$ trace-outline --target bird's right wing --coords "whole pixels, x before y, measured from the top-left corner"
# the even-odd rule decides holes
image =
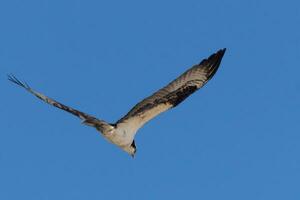
[[[83,124],[97,128],[99,131],[103,132],[104,129],[110,129],[114,127],[102,120],[100,120],[83,112],[77,110],[58,102],[57,101],[46,96],[40,93],[35,91],[25,83],[23,83],[16,78],[16,77],[12,75],[8,75],[8,79],[12,82],[22,87],[32,94],[36,96],[36,97],[49,104],[63,110],[68,112],[80,118],[81,119]]]
[[[226,49],[222,49],[203,60],[198,64],[189,69],[169,84],[143,100],[137,104],[122,118],[116,123],[118,127],[123,127],[126,129],[131,129],[133,133],[144,124],[159,114],[171,108],[176,106],[186,99],[190,95],[205,85],[213,76],[216,72],[220,64]]]

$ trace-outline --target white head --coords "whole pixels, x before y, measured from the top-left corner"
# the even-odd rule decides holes
[[[136,152],[136,148],[134,140],[133,140],[132,144],[130,146],[126,146],[126,147],[122,149],[125,151],[133,157],[134,157]]]

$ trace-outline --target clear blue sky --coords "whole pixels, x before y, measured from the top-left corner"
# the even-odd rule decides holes
[[[147,200],[160,199],[251,200],[255,199],[290,200],[300,200],[300,127],[299,123],[300,111],[300,1],[249,1],[231,0],[146,1],[46,0],[5,0],[0,2],[0,86],[1,90],[0,167],[0,200],[26,200],[140,199]],[[10,73],[27,82],[35,89],[68,105],[109,121],[114,122],[140,100],[166,84],[191,66],[224,46],[227,50],[218,73],[205,87],[193,95],[178,107],[157,117],[140,130],[136,138],[138,152],[134,159],[106,141],[94,129],[81,125],[78,119],[69,114],[49,106],[7,81],[6,74]]]

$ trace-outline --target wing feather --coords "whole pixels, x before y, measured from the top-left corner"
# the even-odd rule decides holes
[[[164,87],[134,106],[124,117],[117,121],[117,126],[133,126],[132,129],[136,129],[135,132],[139,128],[145,123],[153,118],[159,114],[173,107],[175,107],[183,101],[190,95],[202,87],[211,79],[218,69],[226,49],[221,49],[206,59],[202,60],[199,64],[195,65],[177,78]]]
[[[100,120],[92,116],[85,113],[72,108],[61,103],[42,94],[33,90],[29,85],[20,81],[13,75],[8,75],[8,79],[12,82],[22,87],[32,94],[34,95],[41,100],[53,106],[68,112],[78,117],[82,120],[82,123],[87,125],[92,126],[96,128],[101,131],[105,128],[111,127],[112,126],[102,120]]]

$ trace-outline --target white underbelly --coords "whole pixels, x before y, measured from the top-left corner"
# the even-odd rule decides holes
[[[107,140],[114,144],[118,146],[123,147],[131,145],[133,141],[133,137],[130,136],[133,134],[129,134],[122,130],[115,129],[115,130],[108,133],[102,135],[107,139]]]

